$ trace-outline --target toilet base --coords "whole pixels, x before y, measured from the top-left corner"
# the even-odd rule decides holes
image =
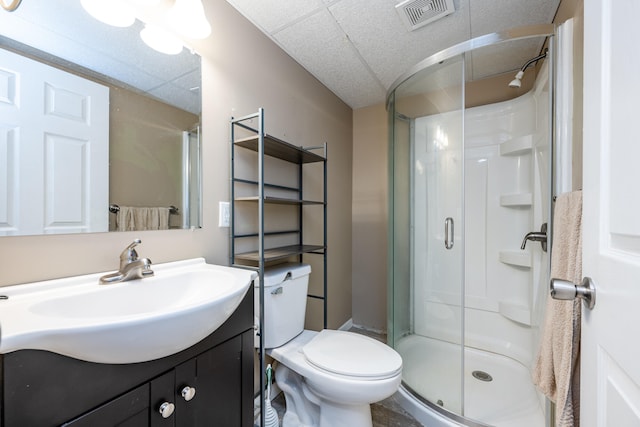
[[[282,427],[372,427],[370,404],[358,405],[345,405],[321,398],[312,391],[301,376],[280,363],[276,371],[276,381],[285,396],[286,410],[283,420]]]

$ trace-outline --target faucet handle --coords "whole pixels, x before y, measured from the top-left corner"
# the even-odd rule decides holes
[[[537,241],[541,243],[542,249],[545,252],[547,252],[547,223],[543,223],[540,232],[530,232],[526,234],[521,245],[521,249],[524,250],[526,246],[528,240]]]
[[[120,255],[121,266],[128,263],[138,260],[138,255],[134,248],[141,243],[141,239],[135,239],[132,243],[125,248]]]

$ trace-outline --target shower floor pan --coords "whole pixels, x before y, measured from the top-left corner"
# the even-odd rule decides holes
[[[545,427],[545,420],[538,394],[531,380],[529,370],[518,362],[510,358],[497,354],[466,347],[465,354],[464,385],[464,417],[496,427]],[[396,347],[403,359],[403,380],[415,391],[425,398],[455,413],[460,413],[460,346],[414,334],[401,339]]]

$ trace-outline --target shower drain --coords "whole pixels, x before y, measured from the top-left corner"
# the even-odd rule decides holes
[[[482,381],[489,382],[493,380],[492,376],[489,374],[483,371],[482,371],[477,370],[472,372],[473,377],[477,379]]]

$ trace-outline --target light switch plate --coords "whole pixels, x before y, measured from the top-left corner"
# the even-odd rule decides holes
[[[219,227],[229,227],[230,225],[230,206],[229,202],[219,202]]]

